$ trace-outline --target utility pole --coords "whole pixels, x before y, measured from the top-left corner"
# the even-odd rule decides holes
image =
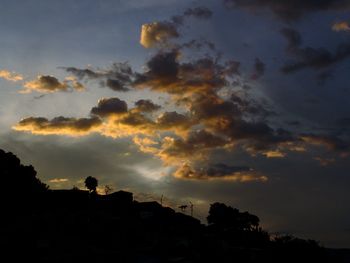
[[[193,208],[194,206],[192,202],[188,202],[190,203],[191,215],[192,218],[193,216]]]

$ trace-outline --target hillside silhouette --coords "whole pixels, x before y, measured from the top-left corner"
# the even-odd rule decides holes
[[[76,188],[68,190],[52,190],[37,178],[35,168],[23,165],[14,154],[0,150],[1,180],[0,202],[2,210],[0,224],[0,253],[5,262],[77,262],[348,262],[348,251],[329,250],[322,247],[315,240],[306,240],[290,236],[281,236],[273,237],[261,228],[258,216],[237,209],[218,202],[211,204],[207,218],[208,224],[204,225],[198,219],[163,206],[157,202],[139,202],[134,200],[132,193],[120,190],[106,195],[100,195],[95,191],[99,181],[93,177],[85,178],[85,184],[88,190],[80,190]]]

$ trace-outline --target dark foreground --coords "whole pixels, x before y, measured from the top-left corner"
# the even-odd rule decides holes
[[[121,191],[106,195],[99,195],[92,191],[83,191],[78,189],[66,190],[50,190],[37,177],[33,167],[21,165],[17,157],[0,150],[0,169],[3,186],[1,193],[0,242],[1,262],[200,262],[341,262],[349,262],[349,250],[331,250],[321,247],[316,241],[299,239],[291,236],[281,236],[272,238],[269,234],[259,227],[259,218],[247,212],[243,212],[220,203],[211,204],[208,216],[208,225],[203,225],[195,218],[175,211],[156,202],[134,202],[132,193]]]

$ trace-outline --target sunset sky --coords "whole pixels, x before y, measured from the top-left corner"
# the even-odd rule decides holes
[[[273,233],[290,233],[300,237],[315,239],[329,247],[350,247],[350,77],[350,0],[299,0],[289,1],[267,0],[99,0],[38,0],[20,1],[0,0],[0,148],[14,153],[26,164],[32,164],[38,172],[38,177],[53,189],[78,187],[84,188],[83,180],[88,176],[97,177],[100,187],[109,184],[116,190],[122,189],[132,191],[138,200],[159,200],[163,194],[165,203],[174,208],[190,202],[194,203],[194,214],[204,222],[210,203],[218,201],[258,215],[264,228]]]

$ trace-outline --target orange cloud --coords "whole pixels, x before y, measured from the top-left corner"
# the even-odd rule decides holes
[[[39,117],[30,117],[21,120],[18,124],[13,127],[14,130],[28,132],[39,135],[58,135],[77,136],[81,136],[89,134],[93,132],[97,132],[101,127],[102,123],[100,119],[95,117],[91,118],[75,118],[57,117],[51,120],[45,118]]]
[[[14,73],[7,70],[0,70],[0,78],[6,79],[6,80],[15,82],[23,80],[23,76],[20,74]]]
[[[70,181],[66,178],[55,178],[50,180],[49,179],[49,183],[62,183]]]
[[[76,90],[80,91],[85,89],[85,88],[81,83],[77,81],[75,77],[71,76],[67,77],[63,82],[60,82],[56,77],[48,75],[44,76],[43,77],[42,75],[37,77],[37,79],[30,81],[28,81],[24,83],[24,87],[25,89],[20,91],[20,93],[30,93],[34,91],[42,93],[51,93],[61,91],[66,92],[72,90]]]
[[[263,156],[264,155],[268,158],[282,158],[286,156],[286,153],[276,150],[277,151],[269,151],[263,152]]]
[[[350,31],[350,27],[348,23],[349,22],[343,21],[341,22],[337,22],[332,25],[332,30],[337,32],[342,31]]]
[[[171,38],[175,38],[179,37],[179,34],[175,25],[169,22],[155,22],[151,23],[142,25],[141,32],[140,40],[140,44],[146,48],[150,48],[158,45],[162,45],[167,44],[168,40]]]
[[[264,182],[268,181],[268,177],[257,173],[251,169],[246,167],[236,167],[224,165],[214,165],[214,167],[210,167],[205,169],[195,169],[188,164],[184,164],[175,172],[174,176],[178,178],[184,179],[207,180],[227,180],[235,182],[245,183],[250,182]]]

